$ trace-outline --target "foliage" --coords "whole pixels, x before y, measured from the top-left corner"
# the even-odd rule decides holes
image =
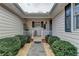
[[[70,43],[66,41],[59,40],[58,42],[58,40],[54,42],[51,46],[51,47],[54,52],[56,56],[76,56],[77,54],[77,48],[73,45]]]
[[[3,56],[7,56],[16,55],[19,49],[20,49],[21,43],[18,37],[9,37],[1,39],[0,40],[0,55]]]
[[[56,36],[49,36],[48,38],[48,42],[50,46],[54,41],[59,40],[60,40],[60,38]]]
[[[18,37],[20,39],[21,43],[21,47],[25,46],[24,45],[27,41],[28,37],[23,35],[16,35],[16,37]]]

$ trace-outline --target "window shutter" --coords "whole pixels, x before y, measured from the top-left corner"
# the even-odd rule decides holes
[[[36,27],[33,25],[35,25],[34,21],[32,21],[32,27]]]
[[[42,20],[41,23],[41,27],[45,26],[44,25]]]
[[[44,24],[44,29],[46,29],[46,24]]]
[[[76,18],[76,28],[79,29],[79,15],[77,15]]]
[[[68,4],[65,8],[65,32],[71,32],[71,4]]]

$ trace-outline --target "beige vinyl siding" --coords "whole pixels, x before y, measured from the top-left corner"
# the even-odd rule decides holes
[[[79,54],[79,32],[65,32],[65,11],[64,10],[62,11],[53,19],[51,20],[53,20],[52,23],[52,28],[53,32],[52,30],[52,35],[58,36],[63,40],[69,41],[70,42],[75,45],[78,49],[78,56]]]
[[[19,34],[23,34],[23,25],[21,19],[19,18],[14,14],[13,14],[4,8],[0,6],[0,38],[9,37]]]

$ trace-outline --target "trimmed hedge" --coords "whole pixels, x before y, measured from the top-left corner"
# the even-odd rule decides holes
[[[28,37],[23,35],[16,35],[17,38],[18,36],[21,42],[21,47],[25,46],[24,45],[27,41]]]
[[[48,38],[52,35],[46,35],[45,38],[45,39],[48,44]]]
[[[12,56],[16,55],[19,49],[20,49],[21,43],[18,37],[10,37],[6,38],[0,39],[0,56]]]
[[[60,38],[56,36],[49,36],[48,39],[48,44],[51,45],[52,45],[53,42],[57,40],[60,40]]]
[[[46,34],[45,39],[49,39],[47,38],[50,36],[52,35],[47,35]]]
[[[77,54],[77,48],[75,47],[70,43],[66,41],[59,40],[58,42],[58,40],[54,42],[51,46],[51,48],[54,52],[56,56],[76,56]]]
[[[25,43],[30,42],[30,36],[18,35],[17,35],[13,37],[9,37],[0,39],[0,56],[13,56],[17,54],[20,48],[24,46]]]

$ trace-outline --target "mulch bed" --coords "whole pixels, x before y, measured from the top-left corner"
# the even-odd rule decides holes
[[[42,39],[42,41],[43,43],[47,43],[45,39]]]

